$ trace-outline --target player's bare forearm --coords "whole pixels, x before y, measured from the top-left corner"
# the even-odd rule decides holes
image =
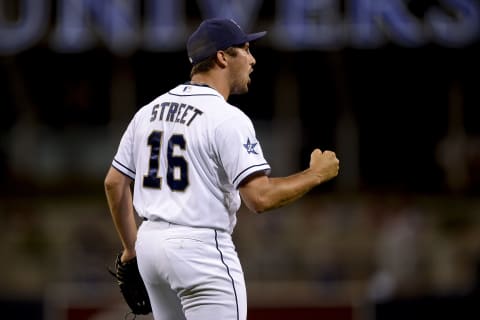
[[[337,176],[339,168],[339,162],[334,153],[330,151],[321,152],[317,149],[312,152],[310,164],[309,168],[301,172],[286,177],[270,178],[264,175],[256,176],[246,180],[240,187],[240,193],[244,202],[249,209],[255,212],[260,213],[286,205],[298,199],[316,186]]]
[[[298,199],[318,184],[315,176],[307,173],[306,171],[286,177],[276,178],[270,178],[266,176],[256,177],[252,178],[240,187],[240,191],[243,201],[249,209],[257,213],[261,213],[267,211],[286,205]]]
[[[135,256],[135,251],[134,247],[136,239],[137,229],[134,214],[132,200],[132,194],[130,188],[131,179],[125,176],[112,167],[109,171],[105,179],[105,191],[111,215],[119,237],[125,250],[122,260],[127,260]]]

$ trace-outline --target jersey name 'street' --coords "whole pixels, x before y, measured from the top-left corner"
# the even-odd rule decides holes
[[[157,104],[153,106],[150,121],[154,121],[157,119],[161,121],[175,122],[188,125],[189,126],[196,116],[201,115],[203,112],[192,106],[184,103],[180,104],[176,102],[163,102],[161,105]],[[167,109],[167,111],[164,110]]]

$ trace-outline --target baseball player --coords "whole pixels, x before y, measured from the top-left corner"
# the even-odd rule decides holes
[[[251,211],[259,213],[291,203],[316,186],[335,177],[339,169],[339,162],[334,152],[316,149],[312,152],[309,168],[290,176],[275,178],[269,176],[270,167],[264,156],[251,121],[241,110],[227,102],[230,95],[247,93],[250,82],[250,75],[256,62],[250,51],[251,42],[263,37],[267,32],[247,34],[233,20],[216,18],[203,21],[188,39],[187,50],[191,64],[191,81],[177,86],[141,108],[134,116],[124,133],[105,181],[106,195],[113,220],[124,249],[121,260],[126,261],[137,257],[139,269],[151,300],[153,315],[156,320],[173,319],[203,320],[208,319],[245,320],[247,316],[246,290],[243,272],[231,236],[236,223],[236,213],[243,201]],[[143,219],[137,233],[134,211]],[[133,181],[133,200],[130,187]]]

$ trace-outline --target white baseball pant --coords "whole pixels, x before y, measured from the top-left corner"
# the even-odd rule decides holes
[[[245,320],[247,316],[247,302],[244,276],[238,256],[230,234],[222,231],[206,228],[195,228],[177,225],[162,221],[144,221],[138,231],[136,246],[137,258],[140,272],[145,283],[151,302],[154,320],[172,320],[176,319],[199,320],[217,319],[226,320]]]

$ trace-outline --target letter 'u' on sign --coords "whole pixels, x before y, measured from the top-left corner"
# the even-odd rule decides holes
[[[7,6],[4,2],[0,6],[0,54],[14,54],[29,48],[33,44],[38,42],[44,35],[48,27],[49,20],[50,4],[50,0],[17,0],[18,14],[15,20],[11,20],[7,17],[6,12],[2,12],[2,6]]]

